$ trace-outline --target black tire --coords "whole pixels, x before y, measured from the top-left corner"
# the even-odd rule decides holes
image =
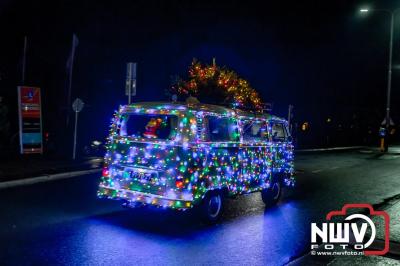
[[[207,224],[213,224],[220,220],[221,216],[222,216],[223,206],[223,194],[218,191],[211,191],[206,194],[206,195],[202,201],[201,205],[199,206],[200,214],[202,221],[206,223]]]
[[[266,206],[267,207],[271,207],[276,205],[279,201],[281,197],[282,193],[282,184],[278,181],[274,182],[273,182],[271,186],[261,191],[261,196],[263,201]]]

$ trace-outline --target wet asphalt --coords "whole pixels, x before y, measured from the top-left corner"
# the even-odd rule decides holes
[[[0,190],[0,265],[208,265],[212,264],[247,265],[282,265],[308,252],[310,243],[310,223],[324,221],[327,213],[332,210],[338,210],[346,203],[361,203],[380,204],[386,199],[400,194],[400,156],[391,155],[381,156],[360,153],[357,151],[345,152],[300,154],[296,156],[297,186],[294,190],[285,190],[284,195],[278,206],[266,210],[258,192],[226,200],[223,219],[216,225],[208,226],[201,223],[192,211],[178,212],[154,208],[124,209],[118,201],[101,200],[96,198],[97,185],[99,181],[99,175],[85,175],[68,179]]]

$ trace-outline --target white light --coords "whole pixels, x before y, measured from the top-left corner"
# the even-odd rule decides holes
[[[101,142],[97,140],[95,140],[91,143],[96,146],[102,145],[101,144]]]
[[[359,11],[364,13],[369,11],[369,9],[367,9],[363,8],[365,9],[359,9],[361,10]]]

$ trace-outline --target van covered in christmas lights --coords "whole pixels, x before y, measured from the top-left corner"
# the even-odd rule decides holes
[[[286,120],[268,114],[254,113],[207,104],[186,104],[155,102],[149,102],[121,106],[112,121],[103,171],[98,193],[99,197],[124,200],[129,206],[144,204],[183,210],[197,206],[206,221],[214,222],[221,216],[223,197],[260,191],[265,205],[273,205],[280,199],[282,186],[294,186],[293,147]]]

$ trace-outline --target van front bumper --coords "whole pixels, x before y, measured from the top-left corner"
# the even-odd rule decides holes
[[[192,208],[193,204],[193,200],[187,200],[176,198],[174,198],[158,195],[142,192],[129,190],[125,189],[119,189],[101,184],[100,183],[98,193],[98,197],[119,200],[125,200],[131,203],[139,203],[157,206],[158,207],[169,208],[183,210],[187,209]]]

